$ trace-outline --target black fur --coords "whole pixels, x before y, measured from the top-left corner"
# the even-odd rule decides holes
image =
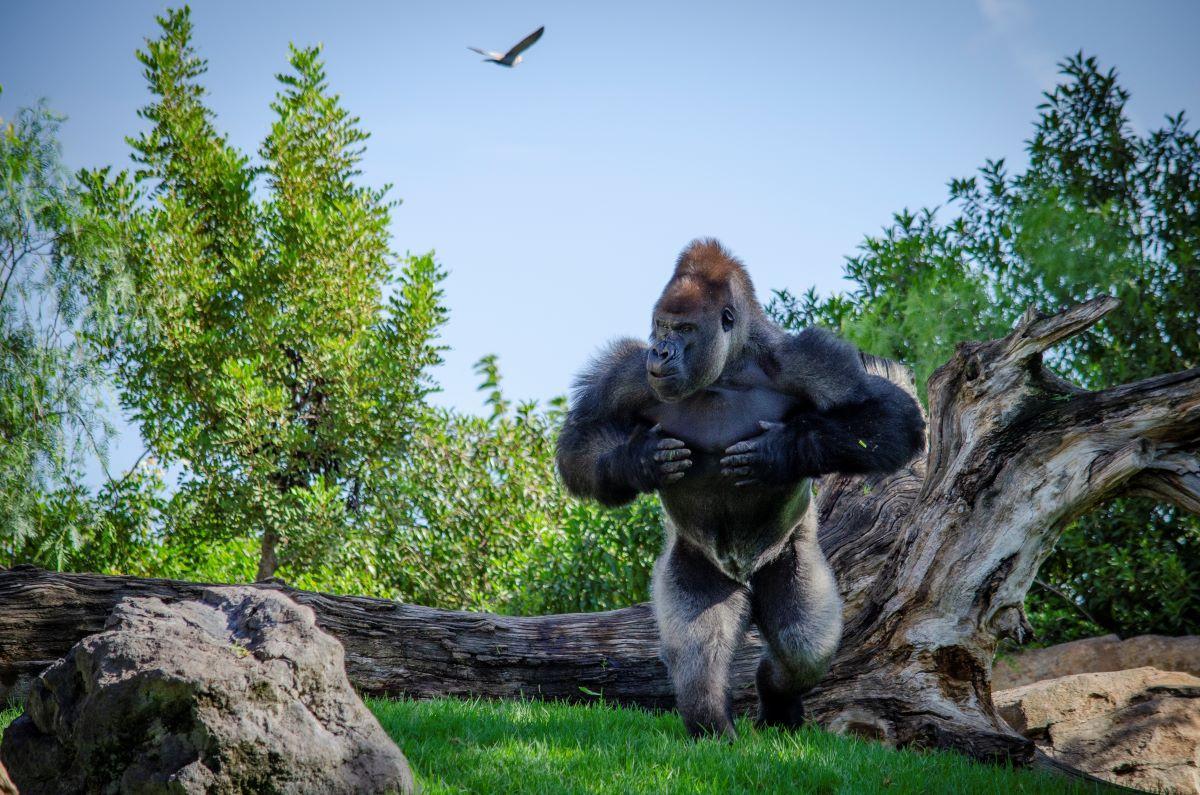
[[[823,675],[840,637],[842,610],[833,577],[817,543],[810,479],[829,472],[882,473],[902,467],[922,448],[924,436],[920,411],[912,397],[891,382],[866,373],[856,348],[820,328],[787,335],[764,315],[743,266],[714,241],[696,241],[684,251],[656,308],[651,345],[624,339],[606,349],[578,378],[558,445],[557,465],[569,492],[610,505],[622,504],[645,492],[660,492],[669,537],[654,574],[654,606],[681,713],[691,733],[734,734],[727,705],[728,664],[751,612],[768,643],[758,677],[762,722],[794,727],[803,717],[800,693]]]

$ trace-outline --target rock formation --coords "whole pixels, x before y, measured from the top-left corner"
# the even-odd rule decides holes
[[[1169,793],[1200,793],[1200,677],[1145,667],[1129,670],[1064,676],[994,693],[994,701],[999,714],[1014,728],[1053,758],[1092,775],[1128,787]]]
[[[343,793],[411,791],[414,783],[406,760],[348,683],[341,643],[318,628],[311,610],[274,591],[251,588],[224,588],[205,591],[201,599],[169,603],[155,597],[127,599],[117,605],[103,631],[85,638],[35,681],[23,714],[5,731],[0,755],[23,795],[66,792],[236,792]]]

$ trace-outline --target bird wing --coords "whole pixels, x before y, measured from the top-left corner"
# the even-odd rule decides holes
[[[544,26],[542,26],[515,45],[502,57],[505,59],[512,59],[537,42],[544,32]]]
[[[504,57],[499,53],[488,51],[474,47],[468,47],[468,49],[494,60],[500,60]]]

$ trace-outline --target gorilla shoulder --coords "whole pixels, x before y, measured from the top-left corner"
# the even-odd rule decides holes
[[[794,334],[785,334],[774,347],[773,354],[779,371],[775,378],[780,390],[807,400],[819,411],[825,411],[837,406],[857,403],[864,399],[868,378],[859,353],[855,347],[824,328],[813,326]]]
[[[645,364],[648,347],[646,343],[632,338],[619,338],[608,343],[581,371],[572,386],[571,410],[584,418],[617,417],[643,409],[656,402],[647,382]]]

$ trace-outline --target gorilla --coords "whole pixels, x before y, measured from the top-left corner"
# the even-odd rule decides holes
[[[613,342],[577,377],[555,457],[564,485],[573,494],[614,507],[652,490],[660,493],[667,538],[653,573],[653,607],[679,711],[690,734],[735,737],[729,694],[730,664],[751,620],[766,640],[756,677],[760,724],[795,728],[804,721],[802,694],[824,675],[840,642],[843,609],[831,568],[818,546],[811,480],[825,473],[888,473],[905,465],[924,446],[924,422],[914,398],[888,380],[866,373],[856,348],[815,326],[789,335],[765,315],[745,267],[713,239],[693,241],[680,255],[671,278],[654,307],[650,342],[626,339]]]

